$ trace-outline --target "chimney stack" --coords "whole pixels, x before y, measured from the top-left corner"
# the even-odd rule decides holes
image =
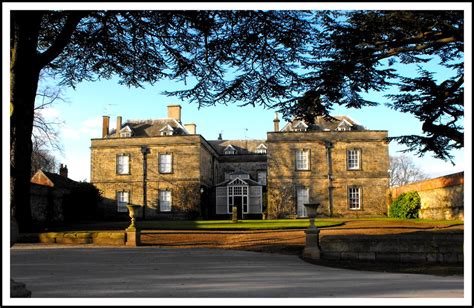
[[[106,138],[106,137],[109,133],[109,121],[110,117],[108,116],[103,116],[103,123],[102,138]]]
[[[185,129],[190,133],[188,134],[196,134],[196,124],[192,123],[188,124],[186,124],[184,125]]]
[[[275,112],[275,117],[273,121],[274,123],[274,131],[277,132],[280,130],[279,127],[279,123],[280,121],[278,117],[278,112]]]
[[[120,131],[122,127],[122,118],[121,116],[117,116],[116,129],[116,137],[120,137]]]
[[[222,133],[219,133],[218,140],[222,140]]]
[[[67,165],[62,166],[64,165],[62,164],[60,165],[59,174],[62,176],[67,178],[68,176],[68,172]]]
[[[168,110],[168,118],[172,118],[176,119],[180,124],[181,122],[181,106],[179,105],[169,105],[167,106]]]

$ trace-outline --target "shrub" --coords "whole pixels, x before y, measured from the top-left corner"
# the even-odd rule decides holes
[[[101,218],[98,209],[98,205],[102,198],[100,191],[92,184],[85,182],[79,182],[71,191],[70,193],[64,196],[63,203],[63,208],[64,218],[66,222],[77,222],[83,220],[95,220]]]
[[[396,218],[401,218],[405,219],[418,218],[419,211],[421,207],[420,196],[416,191],[404,193],[398,196],[392,203],[389,209],[389,217]]]

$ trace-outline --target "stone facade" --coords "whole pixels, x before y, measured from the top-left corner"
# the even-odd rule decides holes
[[[329,216],[374,216],[386,214],[386,208],[383,196],[388,186],[389,180],[388,171],[389,167],[388,144],[385,140],[388,131],[306,131],[304,132],[272,132],[267,134],[268,152],[268,187],[269,195],[277,195],[289,187],[292,192],[285,199],[295,215],[296,213],[295,205],[297,196],[296,189],[300,187],[308,189],[309,202],[321,203],[317,213]],[[295,154],[299,150],[309,150],[309,160],[307,170],[297,170]],[[349,209],[348,194],[350,187],[360,187],[360,206],[355,209]],[[360,163],[358,168],[351,171],[348,167],[348,150],[358,149]],[[278,198],[268,198],[269,208],[277,206]]]
[[[148,148],[146,172],[146,218],[180,218],[200,216],[207,218],[216,217],[216,188],[229,179],[232,173],[245,174],[249,182],[261,186],[263,212],[268,211],[269,216],[288,217],[305,216],[298,209],[298,194],[302,186],[308,190],[307,196],[310,202],[321,201],[320,214],[331,216],[351,216],[380,215],[386,212],[384,199],[389,180],[388,173],[389,166],[387,136],[387,131],[369,131],[346,117],[339,117],[335,123],[319,119],[312,126],[301,123],[288,123],[282,130],[267,133],[267,140],[221,140],[207,140],[197,133],[195,124],[181,124],[181,108],[175,105],[168,106],[168,118],[159,120],[128,121],[122,124],[122,118],[118,117],[116,129],[109,132],[109,117],[104,117],[102,138],[91,140],[91,182],[103,192],[104,208],[109,215],[127,218],[127,212],[119,209],[118,197],[126,194],[128,203],[144,206],[144,160],[143,147]],[[296,170],[296,152],[301,149],[307,150],[308,170]],[[355,150],[356,170],[348,170],[348,150]],[[161,173],[160,156],[167,156],[168,170]],[[349,199],[353,200],[354,186],[357,190],[356,206],[349,206]],[[119,161],[126,160],[126,173],[119,169]],[[280,129],[277,117],[274,121],[275,129]],[[165,194],[168,199],[160,199]]]

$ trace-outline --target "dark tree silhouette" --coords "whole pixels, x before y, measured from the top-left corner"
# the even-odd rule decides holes
[[[361,98],[360,92],[372,90],[383,90],[399,77],[389,64],[396,60],[402,63],[423,63],[426,59],[425,55],[440,56],[443,65],[458,69],[456,82],[446,83],[450,88],[443,104],[458,104],[458,110],[462,110],[462,81],[463,19],[462,12],[448,11],[401,11],[312,12],[302,11],[218,11],[11,11],[11,66],[10,70],[12,115],[11,120],[11,172],[12,210],[22,230],[30,226],[29,187],[32,145],[31,138],[33,125],[34,105],[40,73],[60,79],[62,85],[73,86],[82,81],[90,81],[118,76],[122,85],[140,87],[144,83],[152,84],[164,78],[187,82],[189,89],[166,94],[205,106],[238,101],[245,105],[261,105],[280,109],[288,119],[295,110],[309,118],[317,114],[328,115],[334,103],[356,108],[377,104]],[[440,128],[440,119],[448,113],[438,104],[432,104],[441,116],[423,117],[433,112],[422,103],[419,109],[428,140],[402,139],[398,141],[417,142],[412,149],[426,141],[432,143],[421,150],[434,151],[442,158],[449,157],[449,146],[462,147],[462,143],[451,134],[452,130]],[[459,117],[444,124],[452,129]],[[303,97],[308,108],[297,105]],[[381,66],[384,60],[388,61],[387,65]],[[392,108],[399,109],[399,105],[394,104]]]
[[[406,151],[414,152],[420,156],[431,151],[437,159],[452,160],[451,150],[463,148],[464,76],[463,64],[464,32],[464,22],[463,11],[351,11],[346,13],[336,12],[323,12],[319,14],[322,30],[314,47],[312,56],[302,63],[307,73],[300,81],[301,95],[278,105],[287,118],[294,116],[312,121],[314,113],[327,117],[335,104],[341,105],[351,108],[359,108],[378,105],[377,102],[365,100],[361,94],[371,91],[384,91],[393,86],[398,87],[398,94],[386,96],[393,101],[387,106],[399,111],[412,114],[422,122],[423,136],[412,135],[389,138],[407,146]],[[446,69],[440,78],[447,78],[438,83],[431,73],[421,68],[419,76],[405,76],[394,68],[395,62],[400,66],[408,64],[422,65],[433,59]]]
[[[296,61],[309,43],[311,26],[309,12],[297,11],[11,11],[11,66],[10,70],[12,115],[11,120],[11,198],[13,214],[23,230],[31,224],[31,212],[29,204],[29,180],[32,148],[31,137],[33,125],[34,104],[40,73],[60,79],[62,85],[73,86],[82,81],[90,81],[118,76],[122,85],[139,87],[144,83],[154,83],[164,78],[194,82],[194,90],[181,96],[204,105],[219,102],[227,102],[243,98],[254,103],[262,103],[290,91],[289,87],[297,75],[292,63]],[[241,73],[231,81],[225,78],[226,71],[231,69]]]

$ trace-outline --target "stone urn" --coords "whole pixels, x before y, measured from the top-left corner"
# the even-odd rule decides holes
[[[129,211],[129,216],[131,219],[131,223],[127,229],[125,230],[128,231],[137,231],[136,220],[137,213],[139,208],[141,208],[141,206],[137,205],[128,204],[127,207]]]
[[[320,205],[320,203],[308,203],[304,204],[306,210],[307,216],[308,216],[310,220],[310,224],[309,228],[310,230],[314,230],[317,229],[317,228],[314,223],[315,218],[317,213],[317,210]]]

